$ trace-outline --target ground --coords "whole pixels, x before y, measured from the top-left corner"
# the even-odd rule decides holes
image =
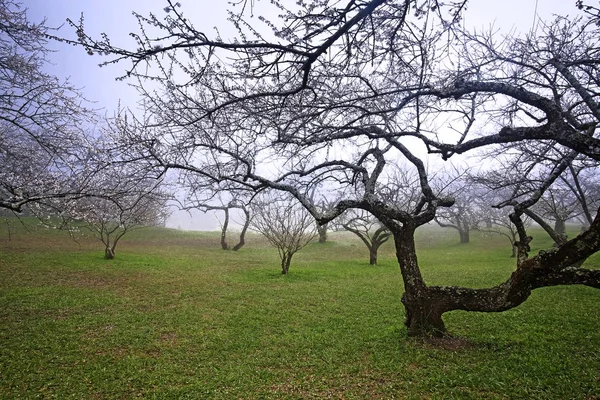
[[[79,244],[53,229],[26,231],[14,224],[10,242],[2,231],[0,251],[0,398],[155,398],[392,399],[480,398],[600,399],[600,321],[597,317],[600,291],[584,287],[560,287],[537,290],[523,306],[500,314],[452,312],[445,315],[446,325],[454,337],[443,342],[424,342],[407,338],[401,302],[402,283],[390,244],[381,249],[378,266],[369,266],[367,248],[349,235],[333,234],[328,244],[313,243],[294,258],[289,276],[281,276],[276,251],[255,235],[240,252],[220,251],[218,234],[149,229],[124,238],[115,260],[104,260],[101,243],[80,238]],[[474,235],[470,244],[460,246],[455,231],[432,228],[420,231],[417,240],[420,264],[429,284],[455,284],[483,287],[503,281],[514,267],[508,244],[503,238]],[[551,243],[541,232],[536,232],[533,253]],[[589,262],[600,266],[599,256]]]

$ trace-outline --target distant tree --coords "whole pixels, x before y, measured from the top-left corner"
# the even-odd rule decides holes
[[[237,251],[245,245],[245,237],[251,221],[251,217],[250,208],[243,203],[239,203],[233,200],[226,204],[220,205],[199,204],[195,207],[204,212],[211,211],[221,211],[224,215],[222,220],[219,219],[221,226],[221,237],[220,242],[223,250],[230,250]],[[240,231],[238,243],[231,247],[230,246],[227,239],[227,233],[230,222],[230,214],[231,210],[237,210],[241,210],[244,215],[244,222]]]
[[[369,250],[369,264],[373,265],[377,264],[378,251],[381,245],[388,241],[392,233],[372,215],[362,210],[349,210],[339,218],[339,223],[343,228],[359,237]]]
[[[555,182],[541,195],[536,203],[523,210],[524,215],[542,227],[554,241],[556,246],[567,242],[566,221],[573,219],[579,220],[584,228],[590,226],[593,220],[593,212],[600,207],[600,186],[598,177],[598,162],[579,156],[573,152],[566,153],[554,143],[543,143],[537,146],[518,144],[505,145],[500,156],[497,149],[492,154],[496,160],[495,168],[469,177],[475,185],[484,185],[490,192],[476,197],[498,208],[509,207],[536,190],[544,176],[554,173],[560,164],[563,172],[557,176]],[[515,175],[514,171],[518,168],[524,168],[527,174]],[[504,200],[497,194],[502,193]],[[484,209],[484,215],[488,212]]]
[[[336,199],[332,197],[330,193],[319,185],[315,185],[312,191],[309,196],[310,200],[321,213],[326,213],[332,211],[337,203]],[[327,242],[328,237],[327,234],[330,223],[325,223],[323,224],[317,224],[316,226],[318,234],[318,242],[322,244]]]
[[[544,195],[540,199],[535,208],[532,208],[532,213],[536,213],[546,219],[553,220],[554,224],[552,229],[556,235],[562,238],[561,241],[566,241],[567,237],[566,230],[566,222],[570,219],[576,217],[581,209],[581,205],[572,191],[562,185],[558,185],[554,188],[548,189]]]
[[[96,121],[95,112],[85,107],[86,103],[80,92],[67,81],[62,81],[44,71],[49,63],[48,56],[49,52],[47,34],[52,31],[43,21],[37,24],[29,22],[22,3],[11,0],[0,0],[0,166],[0,207],[21,213],[27,204],[34,202],[43,202],[49,199],[79,196],[86,191],[87,175],[93,172],[89,167],[89,160],[93,153],[94,145],[88,131],[92,129]]]
[[[268,197],[264,196],[252,202],[251,208],[253,216],[251,224],[252,228],[266,237],[270,244],[277,248],[281,260],[282,274],[288,273],[293,255],[313,240],[317,235],[316,225],[313,216],[305,210],[297,200],[288,196]]]
[[[104,170],[102,175],[96,175],[95,185],[102,187],[105,192],[111,194],[106,196],[94,195],[59,201],[55,206],[55,216],[60,216],[62,223],[61,227],[72,232],[79,232],[84,230],[90,233],[104,244],[106,259],[114,259],[117,245],[122,237],[133,230],[151,226],[163,226],[165,221],[169,214],[167,204],[172,198],[172,194],[167,190],[162,181],[146,177],[139,177],[136,171],[128,170],[125,165],[109,170]],[[41,211],[47,213],[48,209],[44,207]]]
[[[576,196],[581,206],[581,212],[575,217],[582,225],[582,230],[587,230],[593,221],[595,210],[600,209],[600,166],[595,164],[590,168],[577,168],[573,165],[569,165],[571,179],[561,176],[561,179]]]
[[[455,200],[454,204],[450,207],[440,209],[434,219],[437,224],[441,227],[454,229],[458,232],[460,243],[465,244],[470,242],[470,232],[478,228],[480,223],[485,222],[486,216],[485,210],[490,206],[484,204],[482,210],[480,201],[481,195],[477,187],[471,184],[468,175],[468,170],[460,170],[455,167],[450,170],[437,175],[440,194],[447,196],[453,197]]]
[[[485,210],[486,216],[486,223],[477,226],[476,231],[484,233],[489,233],[502,236],[508,239],[511,247],[511,253],[510,257],[513,258],[517,256],[518,249],[517,246],[519,238],[518,235],[517,226],[511,221],[510,216],[511,210],[508,208],[500,208],[489,207]],[[526,217],[522,219],[525,227],[529,227],[531,219]],[[492,204],[493,200],[487,200]]]
[[[459,234],[460,243],[465,244],[470,242],[470,236],[471,230],[477,229],[478,223],[474,210],[472,208],[473,205],[472,200],[469,195],[466,193],[456,198],[456,201],[452,207],[445,209],[436,216],[435,220],[440,227],[447,228],[454,228]]]
[[[239,191],[227,184],[219,185],[207,185],[197,178],[196,174],[190,173],[183,173],[179,178],[179,185],[186,193],[183,201],[182,208],[186,210],[196,209],[206,213],[210,211],[223,215],[217,218],[221,226],[221,234],[220,243],[223,250],[231,250],[236,251],[242,248],[245,244],[245,237],[250,224],[251,216],[250,208],[248,204],[251,198],[252,193],[248,191]],[[227,237],[232,211],[239,210],[243,216],[242,228],[239,234],[239,241],[231,248]]]

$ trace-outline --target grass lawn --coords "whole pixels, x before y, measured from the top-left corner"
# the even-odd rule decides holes
[[[109,399],[113,398],[234,399],[600,399],[600,291],[581,286],[538,289],[524,305],[500,314],[453,312],[445,314],[446,327],[458,338],[439,346],[408,339],[403,325],[402,282],[391,244],[381,249],[378,266],[368,266],[368,253],[364,245],[346,234],[332,234],[329,244],[312,244],[293,258],[289,276],[281,276],[276,250],[254,235],[240,252],[221,251],[218,233],[149,229],[138,231],[122,239],[115,260],[104,260],[102,243],[88,240],[73,242],[65,233],[48,230],[25,231],[16,224],[10,242],[5,231],[0,231],[0,398]],[[420,231],[417,240],[420,261],[426,280],[432,284],[452,284],[485,287],[505,280],[514,265],[506,238],[473,235],[471,244],[459,245],[455,231],[431,228]],[[550,242],[538,231],[532,255]],[[588,261],[589,265],[600,267],[600,256]]]

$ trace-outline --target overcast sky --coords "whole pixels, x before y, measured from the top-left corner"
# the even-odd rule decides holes
[[[132,14],[133,9],[144,16],[153,11],[159,18],[165,15],[164,8],[168,3],[164,0],[24,0],[23,5],[28,8],[28,16],[31,21],[38,22],[46,18],[48,26],[57,27],[62,26],[57,35],[74,39],[74,30],[64,22],[67,17],[77,22],[83,11],[86,31],[93,37],[98,37],[103,32],[109,36],[114,44],[132,47],[134,44],[128,33],[137,30],[136,21]],[[93,101],[110,116],[116,108],[120,99],[124,105],[134,107],[136,100],[136,92],[128,86],[126,82],[116,82],[115,78],[123,73],[125,64],[121,65],[99,68],[97,64],[103,60],[96,56],[89,56],[83,49],[59,43],[52,43],[51,48],[57,51],[52,56],[53,64],[50,68],[50,72],[62,78],[69,78],[74,85],[82,89],[87,98]],[[553,14],[576,16],[580,14],[575,6],[575,0],[470,0],[464,21],[466,25],[478,28],[487,28],[491,26],[506,32],[512,30],[526,32],[533,28],[535,20],[549,20]],[[229,0],[179,0],[182,6],[181,10],[194,24],[199,31],[211,32],[214,26],[219,26],[221,34],[226,38],[228,30],[226,10]],[[177,213],[169,222],[170,226],[175,228],[208,230],[218,228],[218,222],[201,214],[191,217],[184,213]]]

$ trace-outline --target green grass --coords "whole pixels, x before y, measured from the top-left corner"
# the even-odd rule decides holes
[[[281,276],[276,251],[254,235],[240,252],[220,251],[218,234],[157,229],[141,230],[123,238],[115,260],[104,260],[101,243],[82,239],[77,245],[62,232],[47,230],[28,232],[16,227],[9,242],[6,235],[0,237],[0,398],[112,398],[319,399],[323,398],[374,399],[596,399],[600,398],[600,291],[584,287],[559,287],[537,290],[521,307],[499,314],[452,312],[445,315],[446,326],[458,339],[436,346],[406,338],[401,302],[402,284],[391,243],[381,249],[378,266],[368,266],[368,253],[361,243],[344,234],[332,234],[333,241],[324,245],[312,244],[294,257],[289,276]],[[505,239],[474,235],[470,244],[458,246],[455,232],[431,228],[418,233],[417,242],[423,273],[430,284],[455,284],[483,287],[505,280],[514,266]],[[541,233],[537,233],[532,254],[551,243]],[[600,258],[595,256],[589,264],[599,266]]]

